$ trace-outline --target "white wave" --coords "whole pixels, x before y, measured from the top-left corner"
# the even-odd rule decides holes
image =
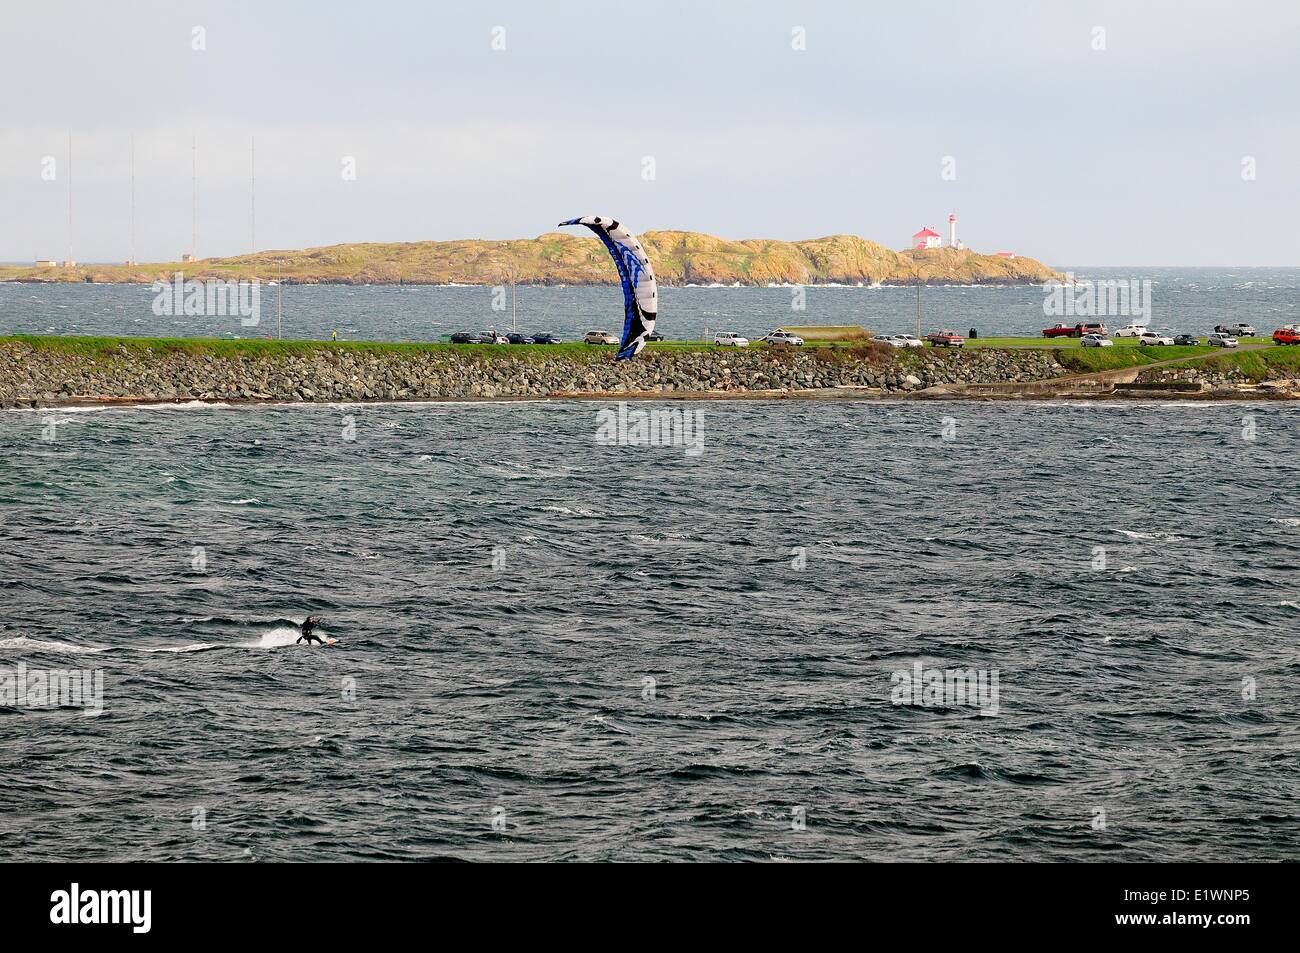
[[[243,505],[260,504],[263,502],[258,498],[241,498],[233,500],[227,502],[232,505]]]
[[[1271,518],[1270,521],[1289,526],[1300,526],[1300,518]]]
[[[598,518],[604,515],[584,508],[579,508],[576,510],[561,506],[546,506],[541,508],[545,512],[553,512],[565,515],[573,515]]]
[[[283,626],[278,626],[263,634],[256,642],[241,644],[247,648],[275,648],[293,645],[301,635],[300,629]]]
[[[1119,529],[1117,532],[1132,539],[1143,540],[1159,540],[1169,542],[1181,541],[1182,537],[1168,533],[1148,533]]]
[[[87,654],[108,651],[107,647],[79,646],[57,641],[34,639],[23,636],[0,639],[0,650],[36,652],[54,652],[70,654]]]

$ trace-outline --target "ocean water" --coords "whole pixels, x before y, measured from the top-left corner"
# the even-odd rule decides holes
[[[150,286],[0,283],[0,334],[47,333],[93,335],[255,337],[277,334],[293,338],[324,339],[337,329],[341,339],[435,341],[455,331],[511,327],[509,288],[495,299],[505,310],[493,310],[494,290],[486,287],[378,286],[311,286],[261,287],[259,324],[245,328],[237,316],[159,316],[152,313],[155,295]],[[916,330],[917,293],[913,287],[814,287],[805,288],[800,311],[792,288],[663,287],[658,329],[672,340],[698,340],[724,329],[755,337],[781,325],[852,324],[891,334]],[[1106,269],[1070,268],[1081,279],[1151,280],[1151,325],[1159,330],[1207,333],[1218,323],[1247,321],[1265,333],[1278,325],[1300,322],[1300,269]],[[946,286],[921,289],[922,330],[948,326],[965,332],[974,326],[983,337],[1033,335],[1063,319],[1044,314],[1045,291],[1041,286]],[[622,327],[622,298],[617,286],[589,287],[518,287],[515,296],[515,326],[529,332],[550,331],[573,341],[591,327],[617,331]],[[1106,319],[1114,329],[1130,322],[1125,316]]]
[[[703,447],[597,444],[599,402],[10,411],[0,414],[0,670],[90,669],[103,674],[103,712],[0,706],[0,860],[1287,860],[1299,852],[1300,498],[1295,482],[1300,412],[1286,404],[779,402],[696,403]],[[997,678],[996,705],[894,696],[900,678],[955,667]],[[335,648],[295,647],[296,623],[319,614]]]

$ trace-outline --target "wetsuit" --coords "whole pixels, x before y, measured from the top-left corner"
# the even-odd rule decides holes
[[[317,635],[313,634],[313,630],[319,625],[319,621],[309,616],[301,626],[301,634],[296,643],[300,643],[305,639],[310,644],[314,641],[324,645],[326,644],[324,640]]]

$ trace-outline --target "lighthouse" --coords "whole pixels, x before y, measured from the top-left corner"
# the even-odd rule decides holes
[[[949,246],[957,249],[958,245],[956,234],[956,226],[957,218],[955,213],[950,213],[948,218],[949,228]]]

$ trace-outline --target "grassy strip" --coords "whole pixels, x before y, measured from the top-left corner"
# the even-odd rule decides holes
[[[1058,361],[1065,367],[1084,373],[1141,366],[1158,362],[1186,357],[1195,357],[1211,353],[1214,349],[1207,346],[1148,346],[1126,347],[1115,346],[1106,348],[1078,348],[1063,350],[1057,354]]]
[[[550,345],[488,345],[429,342],[321,341],[290,339],[285,340],[189,338],[106,337],[49,335],[16,335],[0,338],[0,344],[19,343],[37,350],[91,356],[102,356],[125,351],[131,354],[141,354],[150,351],[156,354],[183,353],[224,357],[303,355],[325,352],[373,354],[386,353],[426,353],[444,355],[458,352],[486,359],[516,358],[537,359],[553,356],[563,356],[589,361],[614,354],[614,346],[598,346],[572,342]],[[674,352],[713,350],[712,345],[695,342],[664,342],[647,345],[650,349]]]
[[[1170,367],[1177,368],[1197,367],[1212,371],[1224,372],[1235,368],[1240,370],[1251,380],[1256,382],[1270,378],[1271,372],[1300,378],[1300,347],[1276,345],[1268,348],[1240,351],[1224,351],[1202,361],[1181,363]]]

